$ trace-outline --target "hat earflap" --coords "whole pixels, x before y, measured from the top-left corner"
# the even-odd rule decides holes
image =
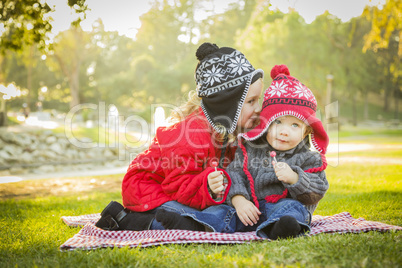
[[[329,142],[329,138],[325,130],[321,121],[315,117],[311,116],[310,117],[306,119],[308,123],[313,130],[313,133],[311,133],[311,139],[313,147],[322,154],[326,154],[327,149]]]

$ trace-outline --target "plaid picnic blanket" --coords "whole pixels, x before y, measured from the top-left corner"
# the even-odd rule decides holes
[[[84,226],[79,232],[60,246],[60,250],[69,250],[82,249],[86,250],[111,247],[145,247],[169,244],[202,243],[226,244],[244,243],[254,241],[270,240],[256,236],[254,232],[239,232],[230,234],[224,233],[203,232],[180,230],[157,230],[135,231],[106,231],[96,227],[95,224],[100,217],[100,213],[77,216],[63,216],[62,219],[68,226],[77,227]],[[373,221],[367,221],[362,218],[354,219],[348,211],[331,216],[324,216],[314,215],[311,224],[311,232],[307,235],[311,236],[323,233],[358,233],[372,231],[387,232],[385,231],[396,230],[402,231],[402,227],[382,223]]]

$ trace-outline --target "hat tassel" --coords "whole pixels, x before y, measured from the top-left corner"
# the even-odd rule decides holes
[[[244,146],[243,145],[241,140],[239,140],[239,145],[243,153],[244,159],[243,166],[243,170],[245,173],[250,183],[250,186],[252,198],[257,208],[259,208],[259,203],[255,193],[254,178],[253,180],[252,176],[249,171],[247,165],[248,167],[248,155],[246,150]]]
[[[323,163],[322,166],[314,168],[311,168],[304,171],[305,172],[310,173],[314,173],[319,172],[325,170],[327,166],[327,162],[326,158],[324,154],[320,153],[321,157]]]

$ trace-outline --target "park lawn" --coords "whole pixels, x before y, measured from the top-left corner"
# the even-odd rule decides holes
[[[69,138],[81,142],[83,138],[88,139],[94,143],[105,144],[114,148],[117,144],[121,143],[125,145],[129,146],[129,148],[141,148],[148,141],[146,135],[142,135],[136,136],[132,133],[128,132],[116,131],[109,130],[101,126],[89,128],[81,126],[79,127],[75,127],[67,131]],[[59,127],[51,131],[54,133],[65,134],[66,132],[65,127]]]
[[[355,156],[364,157],[377,158],[379,157],[384,158],[382,157],[389,158],[398,158],[402,159],[402,146],[392,148],[392,144],[388,144],[387,146],[383,146],[383,147],[379,146],[372,149],[370,149],[370,152],[364,151],[359,151],[341,152],[342,156]],[[338,153],[329,153],[325,156],[330,157],[334,155],[338,155]]]
[[[402,140],[402,129],[392,129],[384,127],[382,128],[374,127],[368,128],[370,127],[365,127],[341,126],[337,132],[332,132],[328,134],[331,136],[337,136],[343,140],[341,141],[346,141],[351,138],[354,142],[358,142],[358,140],[377,140],[382,141],[380,140],[392,141],[396,142]]]
[[[330,143],[359,144],[374,144],[381,148],[381,145],[402,145],[402,129],[378,128],[359,127],[347,126],[342,126],[335,130],[331,130],[328,134],[330,139]]]
[[[169,245],[147,248],[102,249],[87,251],[60,252],[59,246],[78,232],[79,228],[67,227],[59,217],[95,213],[99,212],[112,200],[121,201],[120,188],[121,175],[110,176],[111,184],[103,183],[109,179],[104,176],[84,178],[59,179],[57,183],[51,183],[47,180],[29,181],[0,185],[0,193],[19,190],[20,195],[0,198],[0,267],[164,267],[215,267],[219,266],[236,267],[266,266],[271,267],[398,267],[402,266],[402,232],[393,231],[388,233],[371,232],[359,234],[321,234],[315,236],[268,242],[253,242],[249,244],[229,245],[196,244],[176,245]],[[348,163],[327,168],[327,175],[330,185],[330,189],[316,210],[315,215],[331,215],[343,212],[350,212],[353,217],[402,226],[402,187],[401,183],[402,171],[399,165],[383,163],[379,165],[360,163]],[[38,190],[31,194],[23,188]],[[63,190],[56,191],[57,186]]]

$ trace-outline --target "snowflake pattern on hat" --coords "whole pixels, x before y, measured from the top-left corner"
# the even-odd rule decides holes
[[[224,75],[220,72],[222,72],[222,68],[216,68],[215,66],[211,66],[213,67],[209,70],[206,70],[206,72],[203,76],[205,79],[206,84],[210,84],[211,87],[215,82],[220,83],[221,83],[220,77],[221,79]]]
[[[225,54],[213,57],[200,63],[200,65],[197,69],[195,75],[198,92],[199,97],[206,97],[210,95],[233,87],[244,83],[244,81],[249,80],[255,70],[254,68],[241,52],[235,50],[229,54]]]
[[[266,96],[264,97],[268,97],[268,94],[271,99],[274,95],[275,96],[281,97],[282,94],[286,94],[287,92],[287,90],[286,90],[288,86],[284,82],[284,81],[279,82],[281,83],[277,82],[273,83],[266,92],[265,94]]]
[[[294,94],[297,94],[299,98],[305,98],[315,103],[316,105],[316,101],[315,98],[312,94],[310,90],[304,85],[301,83],[299,82],[294,85],[294,90],[295,88]]]
[[[251,64],[248,62],[246,58],[237,56],[237,57],[228,59],[232,62],[227,66],[232,68],[231,73],[235,73],[236,71],[240,76],[243,72],[244,71],[248,72],[253,69],[252,68]]]

